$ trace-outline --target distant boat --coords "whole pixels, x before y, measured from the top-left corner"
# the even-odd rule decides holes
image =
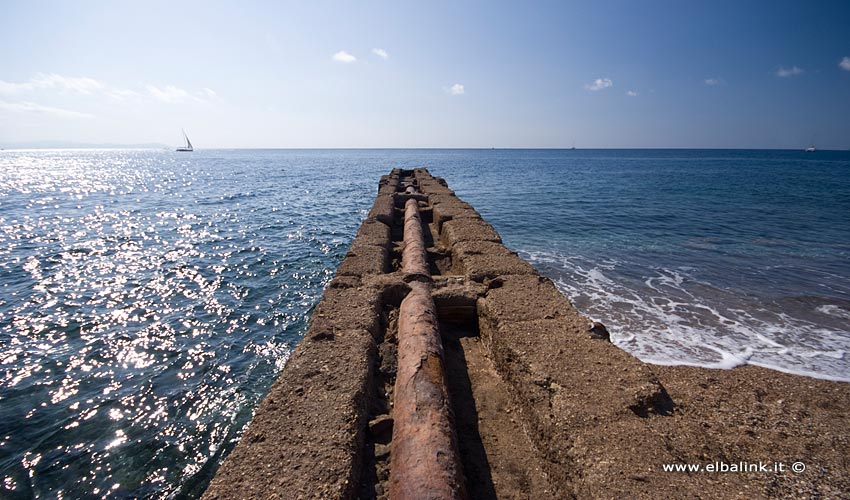
[[[815,145],[814,147],[813,145],[808,147],[803,151],[808,152],[815,152],[817,151]]]
[[[572,148],[571,146],[570,150],[576,150],[575,143],[575,141],[573,141]]]
[[[175,150],[178,152],[193,152],[193,147],[188,137],[185,132],[186,131],[182,131],[183,133],[184,138],[186,142],[186,146],[184,147],[180,147]]]

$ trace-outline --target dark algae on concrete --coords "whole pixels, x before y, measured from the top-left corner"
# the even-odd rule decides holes
[[[647,365],[610,343],[602,326],[579,314],[549,280],[501,243],[498,232],[472,207],[455,196],[444,180],[418,170],[395,170],[381,179],[375,203],[313,315],[309,329],[259,408],[241,441],[223,463],[205,494],[204,499],[303,499],[466,498],[474,499],[645,498],[850,498],[850,384],[801,377],[750,366],[729,370]],[[421,496],[405,496],[393,481],[393,452],[402,453],[395,423],[412,417],[396,414],[395,394],[399,362],[400,307],[407,296],[430,292],[443,351],[436,350],[451,408],[441,410],[454,434],[445,449],[457,454],[460,484]],[[405,205],[417,208],[427,264],[409,269],[405,261]],[[423,459],[433,450],[422,448]],[[447,459],[443,449],[437,460]]]

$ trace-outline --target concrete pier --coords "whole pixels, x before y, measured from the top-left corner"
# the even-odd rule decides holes
[[[841,451],[847,448],[849,385],[796,377],[747,366],[731,371],[647,365],[610,343],[545,277],[503,244],[498,232],[441,180],[424,169],[394,171],[380,179],[376,200],[333,279],[313,313],[309,329],[259,408],[241,441],[225,460],[203,498],[216,499],[546,498],[759,497],[807,488],[820,494],[850,490],[850,471]],[[803,454],[821,460],[817,477],[664,473],[663,464],[728,460],[793,460]],[[807,424],[800,439],[789,441],[776,432],[787,415],[817,405],[820,399],[840,402],[836,407],[820,406],[824,416]],[[424,404],[417,390],[429,394],[428,414],[438,432],[419,441],[405,441],[424,433],[411,423]],[[405,346],[410,330],[429,333],[424,348],[438,364],[410,362],[433,359]],[[440,471],[416,463],[438,448]],[[420,371],[427,371],[428,386],[410,387]]]

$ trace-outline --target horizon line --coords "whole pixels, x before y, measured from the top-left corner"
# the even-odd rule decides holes
[[[686,147],[670,146],[660,147],[656,146],[648,147],[587,147],[583,148],[567,147],[479,147],[442,147],[436,146],[421,147],[363,147],[359,146],[303,147],[260,146],[256,147],[227,147],[193,148],[198,151],[233,150],[480,150],[484,151],[497,150],[558,150],[577,151],[600,150],[706,150],[729,151],[805,151],[806,147],[798,148],[785,147],[781,148],[749,147]],[[19,147],[12,145],[8,147],[0,143],[0,150],[7,151],[67,150],[151,150],[158,151],[162,150],[173,151],[175,147],[164,145],[157,147],[145,145],[116,145],[46,146],[42,147],[36,146]],[[815,151],[847,152],[849,149],[819,148]]]

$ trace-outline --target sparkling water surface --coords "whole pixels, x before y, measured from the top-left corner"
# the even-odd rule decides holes
[[[393,168],[428,167],[497,227],[506,243],[558,284],[582,312],[607,324],[616,344],[648,362],[726,367],[749,363],[823,378],[850,379],[850,152],[638,150],[219,150],[184,153],[143,150],[0,151],[0,498],[198,498],[306,329],[307,319],[373,201],[378,178]]]

